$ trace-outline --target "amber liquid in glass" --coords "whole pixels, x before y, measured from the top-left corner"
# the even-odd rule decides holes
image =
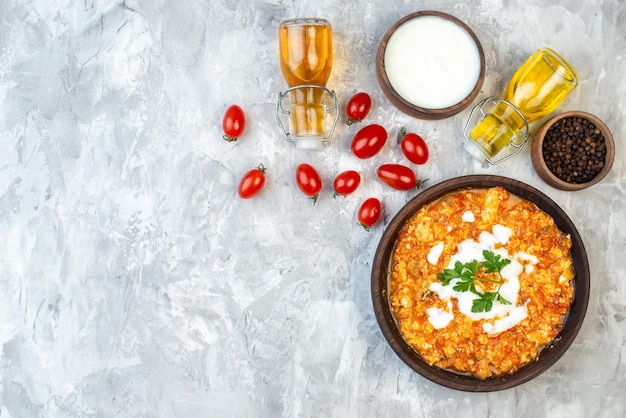
[[[548,48],[541,48],[531,55],[525,63],[516,71],[505,90],[502,98],[513,105],[524,115],[526,122],[530,123],[543,117],[555,110],[579,83],[577,74],[570,64],[554,51]],[[498,104],[492,113],[488,114],[470,133],[470,137],[480,145],[490,157],[496,154],[515,139],[515,134],[525,127],[524,120],[506,104]]]
[[[279,28],[279,47],[281,71],[289,87],[309,85],[325,86],[331,73],[333,56],[332,47],[332,29],[330,23],[323,19],[294,19],[282,22]],[[318,137],[324,135],[326,114],[324,103],[324,90],[315,88],[300,88],[292,91],[290,97],[292,105],[291,114],[293,131],[296,137]]]

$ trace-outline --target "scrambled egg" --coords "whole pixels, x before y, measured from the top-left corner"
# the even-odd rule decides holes
[[[390,305],[403,338],[429,365],[471,374],[481,379],[512,373],[537,358],[541,349],[550,344],[559,333],[572,301],[574,273],[570,251],[572,239],[560,231],[552,218],[533,203],[511,194],[502,187],[466,190],[451,193],[432,203],[423,207],[405,224],[398,237],[393,255],[390,283]],[[459,312],[456,300],[452,300],[453,319],[443,328],[435,329],[428,319],[428,310],[448,311],[450,302],[443,301],[429,288],[433,282],[438,282],[437,275],[447,268],[451,258],[457,250],[457,245],[468,238],[475,239],[484,231],[491,231],[494,225],[501,225],[513,231],[507,243],[503,245],[509,254],[524,253],[536,258],[533,268],[524,270],[519,276],[520,288],[517,302],[527,303],[528,316],[515,326],[499,333],[487,334],[482,327],[486,320],[476,320]],[[427,258],[432,248],[443,243],[443,249],[433,265]]]

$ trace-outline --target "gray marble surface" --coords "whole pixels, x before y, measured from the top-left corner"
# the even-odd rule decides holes
[[[626,4],[620,0],[486,0],[463,2],[446,0],[306,1],[223,0],[147,1],[1,0],[0,11],[0,417],[223,417],[310,416],[399,417],[484,416],[624,417],[626,413],[626,267],[626,189],[623,156],[626,131]],[[412,372],[389,348],[376,323],[370,298],[370,267],[384,224],[366,232],[355,221],[356,208],[367,196],[380,196],[386,209],[385,223],[417,192],[398,192],[383,186],[373,174],[381,162],[402,162],[401,153],[389,143],[373,160],[359,161],[349,153],[349,142],[357,127],[346,127],[342,116],[333,141],[320,152],[299,151],[280,137],[274,115],[276,97],[286,88],[277,60],[277,26],[283,18],[323,16],[334,24],[335,60],[328,86],[337,92],[342,108],[355,91],[369,92],[375,104],[367,122],[384,124],[391,132],[403,125],[427,138],[432,158],[417,171],[432,184],[463,174],[490,173],[513,177],[544,191],[570,215],[587,246],[592,277],[591,297],[585,322],[572,347],[552,368],[531,382],[502,392],[475,394],[443,388]],[[461,131],[470,109],[442,121],[425,121],[406,116],[387,102],[376,81],[374,59],[380,38],[393,23],[410,12],[430,9],[448,12],[465,21],[478,35],[486,54],[486,78],[479,98],[499,94],[517,66],[537,48],[548,45],[567,57],[580,74],[580,85],[557,111],[580,109],[603,118],[615,136],[618,154],[612,171],[599,185],[572,194],[548,187],[533,171],[527,148],[511,162],[487,169],[477,165],[461,148]],[[316,206],[297,190],[292,174],[301,161],[317,166],[326,185]],[[225,108],[234,102],[243,107],[249,122],[244,136],[234,144],[222,141],[221,120]],[[266,188],[252,200],[240,200],[235,192],[241,175],[261,162],[269,169]],[[333,200],[331,182],[339,171],[351,168],[363,172],[364,182],[355,195]]]

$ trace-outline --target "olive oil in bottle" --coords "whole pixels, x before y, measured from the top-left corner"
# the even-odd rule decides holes
[[[480,146],[488,157],[493,157],[509,144],[520,146],[518,133],[531,122],[541,118],[554,111],[574,89],[578,83],[578,76],[572,66],[553,50],[548,48],[541,48],[533,53],[528,59],[515,73],[506,87],[503,95],[491,112],[486,114],[484,118],[472,129],[469,135],[470,139]]]
[[[539,119],[554,111],[574,89],[578,83],[578,76],[574,69],[559,55],[554,51],[548,48],[542,48],[535,52],[515,73],[504,91],[503,99],[511,103],[519,109],[526,118],[529,123]]]

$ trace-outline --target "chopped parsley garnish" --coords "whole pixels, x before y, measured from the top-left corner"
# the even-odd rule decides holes
[[[494,301],[498,301],[502,304],[510,305],[511,303],[500,294],[500,290],[504,282],[501,272],[504,267],[512,262],[511,260],[504,258],[488,250],[484,250],[483,253],[485,260],[481,262],[474,260],[468,263],[456,262],[453,269],[446,269],[436,277],[446,286],[450,284],[452,280],[458,279],[454,285],[453,290],[460,292],[471,292],[477,296],[473,301],[471,311],[475,313],[486,312],[491,311]],[[483,293],[477,290],[475,285],[477,281],[479,282],[494,283],[498,284],[497,290]],[[496,273],[499,279],[492,279],[484,277],[484,274]]]

